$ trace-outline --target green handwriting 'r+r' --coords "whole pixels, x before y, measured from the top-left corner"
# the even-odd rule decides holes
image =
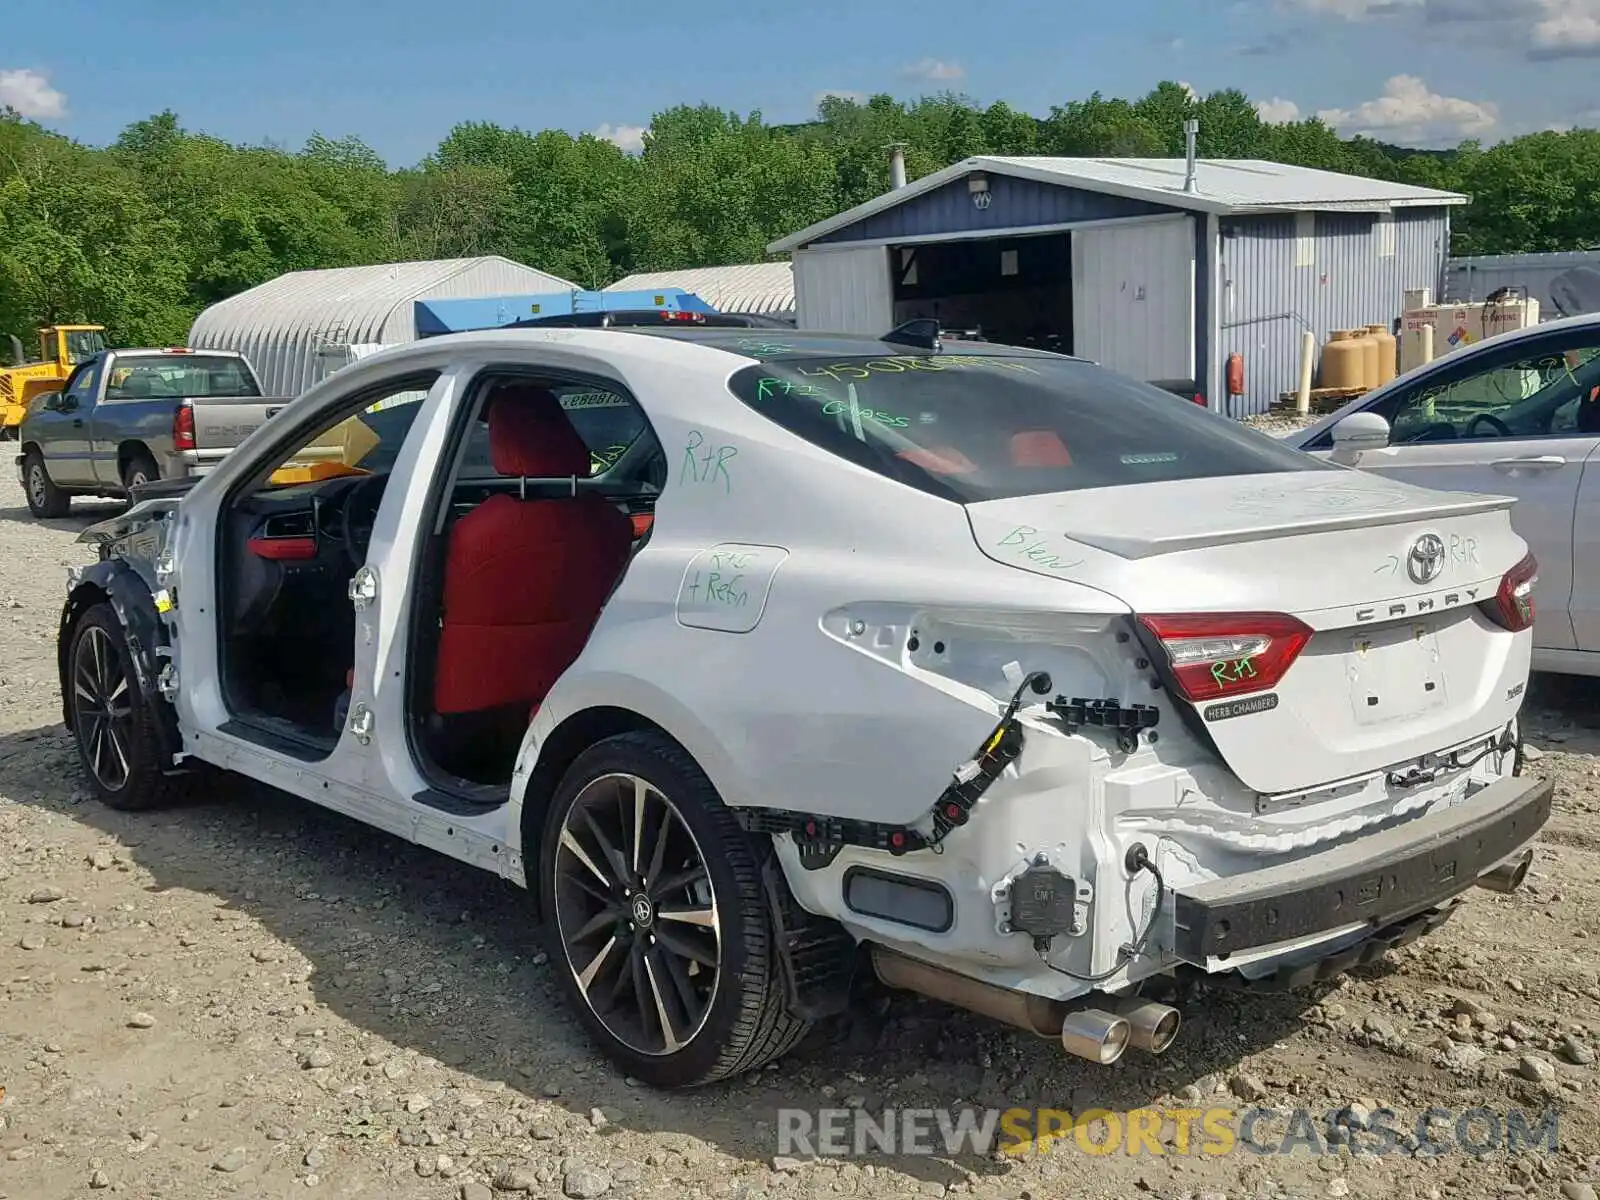
[[[709,484],[720,479],[724,486],[725,493],[731,492],[731,480],[726,465],[738,452],[736,447],[729,445],[714,447],[706,446],[703,433],[698,430],[690,430],[687,437],[681,471],[681,483]]]

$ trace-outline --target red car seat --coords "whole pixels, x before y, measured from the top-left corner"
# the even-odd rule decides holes
[[[458,521],[449,535],[444,574],[441,629],[434,685],[434,706],[439,714],[458,714],[518,706],[525,713],[539,702],[581,651],[629,557],[634,535],[629,517],[605,498],[593,494],[529,500],[497,493]],[[488,428],[491,464],[500,476],[554,478],[590,476],[590,455],[551,391],[526,384],[498,388],[489,401]]]

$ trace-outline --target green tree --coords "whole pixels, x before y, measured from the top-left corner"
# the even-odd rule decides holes
[[[1455,253],[1565,250],[1600,245],[1600,132],[1530,134],[1487,147],[1469,141],[1447,150],[1402,149],[1367,138],[1345,138],[1316,118],[1268,126],[1243,91],[1225,88],[1202,97],[1169,80],[1133,100],[1095,94],[1058,105],[1040,119],[998,101],[983,107],[956,92],[917,97],[824,98],[813,121],[783,127],[707,105],[680,106],[655,115],[638,156],[592,136],[470,122],[458,125],[420,165],[394,170],[360,137],[314,134],[298,151],[270,145],[236,145],[188,128],[169,110],[133,123],[103,149],[81,145],[0,109],[0,331],[26,336],[40,322],[98,320],[122,343],[179,341],[201,308],[287,271],[409,259],[501,254],[593,288],[635,271],[762,260],[769,242],[888,190],[890,145],[902,147],[910,181],[976,155],[1177,157],[1184,149],[1183,121],[1199,119],[1199,152],[1206,157],[1264,159],[1462,192],[1474,200],[1453,218]]]

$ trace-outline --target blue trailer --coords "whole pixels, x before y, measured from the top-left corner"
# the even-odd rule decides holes
[[[423,338],[457,332],[498,328],[533,317],[555,317],[590,312],[610,312],[647,310],[713,313],[718,311],[692,293],[679,289],[611,292],[580,290],[538,294],[485,297],[417,300],[413,302],[417,337]]]

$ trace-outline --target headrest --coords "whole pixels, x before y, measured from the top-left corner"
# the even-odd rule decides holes
[[[559,478],[566,477],[588,477],[592,471],[589,449],[575,431],[556,397],[550,390],[530,385],[515,384],[498,387],[491,396],[488,412],[489,449],[492,466],[502,476]]]

